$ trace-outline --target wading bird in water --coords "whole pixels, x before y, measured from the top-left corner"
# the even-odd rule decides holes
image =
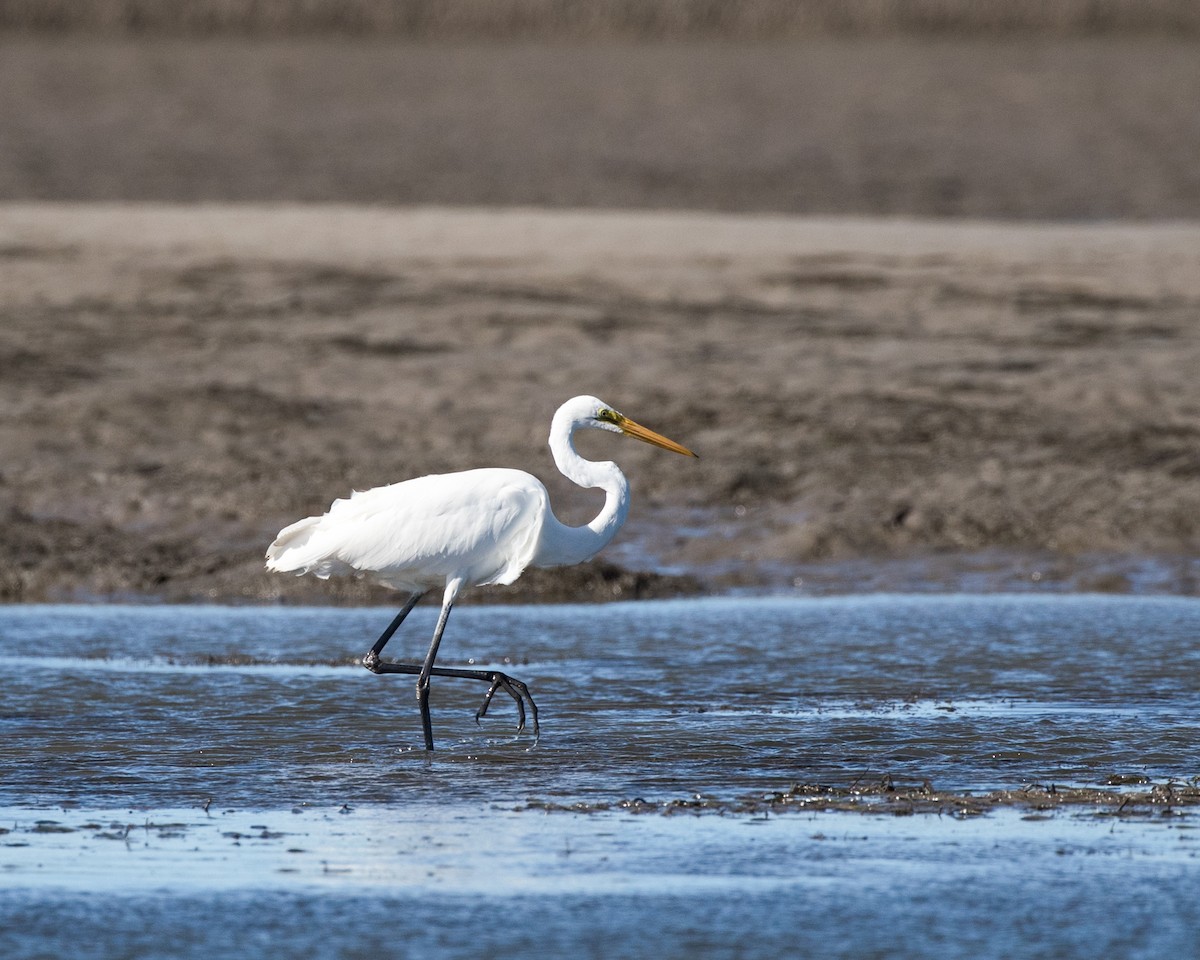
[[[415,675],[426,750],[434,749],[429,701],[431,676],[473,679],[490,684],[475,719],[483,717],[495,693],[501,689],[515,700],[519,714],[518,732],[525,728],[525,704],[531,712],[534,734],[538,735],[537,708],[525,684],[499,671],[435,667],[435,660],[452,606],[463,587],[513,583],[527,566],[553,567],[584,563],[609,543],[625,521],[629,507],[629,483],[615,463],[587,461],[575,451],[572,440],[576,429],[598,429],[623,434],[693,458],[693,452],[630,419],[594,397],[578,396],[564,403],[553,416],[549,444],[559,472],[583,488],[602,488],[607,496],[602,510],[588,525],[573,528],[562,523],[553,514],[545,486],[532,475],[515,469],[489,468],[421,477],[353,494],[335,501],[324,515],[305,518],[284,528],[266,552],[268,570],[327,578],[339,574],[365,575],[386,586],[409,593],[409,599],[361,662],[372,673]],[[420,666],[380,660],[381,651],[424,593],[438,586],[443,590],[442,606],[427,655]]]

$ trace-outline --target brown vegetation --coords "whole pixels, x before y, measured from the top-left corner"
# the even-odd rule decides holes
[[[1200,804],[1200,781],[1152,783],[1144,776],[1113,775],[1107,788],[1031,784],[1022,788],[985,791],[936,790],[928,781],[921,784],[898,784],[889,777],[842,787],[825,784],[796,784],[785,790],[757,793],[729,800],[700,794],[692,798],[653,802],[638,798],[614,802],[564,804],[533,800],[520,809],[550,812],[599,813],[614,810],[637,814],[737,814],[761,816],[832,811],[903,816],[921,814],[964,818],[980,816],[1006,807],[1026,811],[1024,819],[1049,820],[1054,813],[1069,810],[1074,814],[1108,818],[1136,819],[1191,816]]]

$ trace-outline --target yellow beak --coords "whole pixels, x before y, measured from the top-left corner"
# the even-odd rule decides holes
[[[694,452],[679,444],[622,415],[616,424],[624,434],[667,450],[690,457],[699,457]]]

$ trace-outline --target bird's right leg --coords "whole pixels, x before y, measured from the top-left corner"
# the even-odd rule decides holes
[[[453,579],[447,585],[443,599],[443,603],[428,652],[418,675],[416,686],[416,693],[420,710],[426,749],[431,752],[434,748],[429,702],[430,688],[430,680],[443,633],[445,629],[452,606],[462,585],[461,579]]]
[[[424,590],[414,593],[366,655],[362,659],[362,665],[372,672],[378,673],[381,662],[380,655],[385,646],[414,607],[424,595]]]

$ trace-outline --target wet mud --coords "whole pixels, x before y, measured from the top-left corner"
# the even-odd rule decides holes
[[[700,462],[584,436],[584,455],[619,460],[633,483],[633,507],[627,528],[596,565],[530,575],[508,590],[479,591],[480,600],[628,599],[741,588],[854,589],[863,585],[1197,593],[1196,545],[1200,540],[1200,332],[1200,234],[1187,225],[1064,227],[643,214],[289,207],[112,207],[19,205],[0,208],[0,438],[7,455],[0,469],[0,598],[11,601],[99,598],[232,601],[389,602],[388,593],[357,582],[325,584],[266,574],[261,553],[279,528],[358,488],[486,464],[525,467],[545,480],[562,519],[582,523],[599,505],[557,476],[544,442],[550,415],[564,397],[588,391],[700,452]]]

